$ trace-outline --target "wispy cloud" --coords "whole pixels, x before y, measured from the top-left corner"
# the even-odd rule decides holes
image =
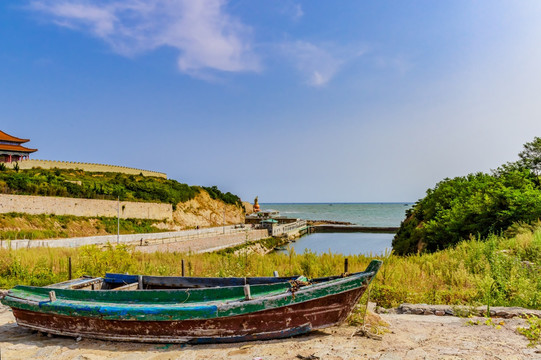
[[[362,55],[365,51],[351,51],[343,49],[337,49],[335,47],[331,50],[324,46],[318,45],[303,41],[285,43],[281,45],[282,54],[292,62],[302,75],[308,84],[315,87],[321,87],[326,85],[337,73],[343,66],[347,62]]]
[[[251,28],[228,14],[225,9],[226,0],[124,0],[108,1],[70,0],[37,0],[30,3],[31,10],[44,14],[55,24],[91,34],[105,41],[115,52],[127,56],[131,56],[161,47],[171,47],[179,51],[177,62],[180,71],[197,76],[204,76],[209,70],[232,72],[259,71],[260,67],[259,57],[252,51]]]
[[[282,9],[282,13],[287,16],[291,18],[292,20],[297,21],[303,17],[304,16],[304,12],[301,5],[300,4],[292,3],[287,3]]]

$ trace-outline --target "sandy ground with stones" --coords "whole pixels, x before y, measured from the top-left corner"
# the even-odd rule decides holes
[[[525,321],[519,318],[505,319],[500,329],[482,324],[485,320],[480,317],[480,325],[468,325],[469,319],[447,316],[388,314],[382,314],[381,318],[389,324],[389,331],[380,341],[363,337],[351,336],[357,328],[345,325],[334,327],[306,335],[288,339],[227,344],[207,345],[178,345],[122,343],[84,339],[78,342],[74,338],[41,336],[34,332],[18,327],[9,308],[0,305],[0,352],[2,360],[23,359],[76,359],[80,360],[117,359],[234,359],[244,360],[265,359],[309,359],[378,359],[382,360],[405,359],[541,359],[541,347],[528,347],[528,341],[516,332],[517,326],[525,326]]]

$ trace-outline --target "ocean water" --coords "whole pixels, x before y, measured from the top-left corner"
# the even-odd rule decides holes
[[[405,217],[405,211],[411,207],[414,203],[302,203],[298,204],[292,203],[261,203],[261,208],[265,210],[277,210],[284,216],[309,220],[324,220],[343,221],[367,227],[399,227],[401,222]]]
[[[366,255],[381,255],[392,250],[391,244],[394,234],[371,233],[314,233],[302,237],[296,241],[288,244],[290,249],[294,249],[296,253],[302,254],[306,251],[310,251],[319,254],[332,252],[330,253],[342,254],[347,256],[363,254]],[[279,250],[279,252],[288,253],[289,250]]]
[[[260,205],[263,210],[278,210],[282,216],[313,220],[322,220],[345,221],[355,224],[368,227],[399,227],[401,222],[405,217],[405,211],[413,205],[412,203],[341,203],[303,204],[266,203]],[[295,242],[289,244],[289,247],[300,253],[311,251],[319,254],[328,252],[349,255],[363,254],[368,255],[379,255],[391,251],[394,234],[368,233],[314,233],[302,237]],[[287,252],[287,249],[280,252]]]

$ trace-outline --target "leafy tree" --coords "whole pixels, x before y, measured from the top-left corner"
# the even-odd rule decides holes
[[[431,252],[446,248],[472,236],[477,236],[482,239],[494,233],[504,231],[516,222],[530,223],[541,218],[541,189],[538,176],[541,169],[541,139],[536,137],[533,142],[524,145],[524,150],[519,154],[520,160],[515,163],[508,163],[495,170],[491,174],[479,173],[441,181],[432,189],[427,190],[425,197],[417,202],[406,214],[406,218],[402,223],[393,241],[393,250],[398,254],[403,255],[426,251]]]
[[[519,164],[531,170],[537,176],[541,175],[541,138],[535,137],[533,141],[528,143],[524,144],[524,150],[519,153],[520,161],[519,159]]]

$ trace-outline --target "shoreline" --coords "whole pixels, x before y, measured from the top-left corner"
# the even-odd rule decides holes
[[[121,358],[156,359],[183,359],[190,360],[203,359],[259,359],[270,360],[293,359],[313,359],[340,360],[369,359],[374,360],[443,358],[447,359],[476,358],[535,359],[538,355],[539,347],[528,347],[528,340],[516,332],[516,328],[525,326],[526,320],[518,318],[508,319],[498,328],[481,324],[477,326],[470,325],[471,319],[455,317],[429,315],[375,314],[371,315],[388,326],[380,341],[355,335],[359,327],[344,324],[315,331],[308,334],[291,338],[223,344],[190,345],[182,344],[152,344],[104,341],[56,336],[49,337],[18,326],[11,312],[7,307],[0,305],[0,348],[3,359],[52,358],[63,360],[78,358],[107,360]],[[472,318],[482,323],[486,318]]]

